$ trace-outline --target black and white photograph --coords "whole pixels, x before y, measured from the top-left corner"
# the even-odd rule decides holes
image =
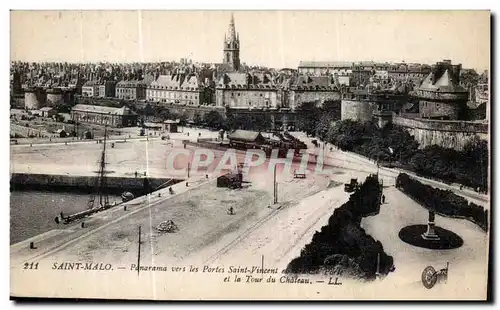
[[[48,298],[134,300],[487,300],[490,294],[491,168],[491,11],[480,10],[10,10],[10,159],[10,263],[10,298]]]

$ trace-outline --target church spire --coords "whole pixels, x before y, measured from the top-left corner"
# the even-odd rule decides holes
[[[228,30],[228,35],[227,40],[229,40],[231,42],[236,41],[236,33],[235,26],[234,17],[233,13],[231,13],[231,17]]]
[[[228,31],[227,35],[225,35],[224,46],[224,55],[223,62],[227,68],[231,71],[238,71],[240,66],[239,51],[240,44],[239,41],[239,34],[236,32],[234,18],[234,16],[231,12],[231,16],[229,24]]]

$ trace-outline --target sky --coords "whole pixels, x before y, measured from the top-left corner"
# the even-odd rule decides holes
[[[432,63],[448,58],[454,63],[461,63],[464,68],[474,68],[481,71],[490,68],[490,12],[486,11],[11,11],[11,44],[10,52],[12,61],[114,62],[169,61],[187,58],[202,62],[222,62],[222,52],[224,35],[227,31],[231,13],[234,14],[236,29],[240,37],[240,60],[250,65],[261,65],[278,68],[296,68],[300,61],[358,61],[363,60]]]

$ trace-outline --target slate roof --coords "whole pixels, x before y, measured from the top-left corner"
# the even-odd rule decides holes
[[[181,84],[181,82],[178,76],[172,75],[159,75],[157,79],[150,84],[151,89],[152,88],[169,89],[179,89]]]
[[[276,86],[271,75],[267,73],[239,73],[233,72],[224,74],[219,81],[218,87],[226,87],[247,88],[245,87],[268,89],[275,88]]]
[[[300,76],[290,79],[289,84],[292,89],[303,90],[329,91],[334,90],[338,90],[334,83],[334,82],[330,77],[326,76],[312,76],[300,75]]]
[[[81,104],[76,104],[72,109],[72,111],[81,111],[91,113],[105,114],[118,115],[135,115],[136,113],[132,111],[127,107],[117,108],[114,107],[100,106]]]
[[[148,86],[149,81],[142,79],[144,80],[123,80],[117,83],[116,86],[118,88],[128,88],[143,87]]]
[[[353,66],[353,62],[339,61],[334,61],[330,62],[324,61],[301,61],[299,64],[299,68],[303,67],[310,68],[349,68]]]
[[[98,81],[94,80],[90,80],[92,81],[86,81],[88,82],[84,83],[83,87],[89,87],[99,85]]]
[[[236,130],[228,135],[228,139],[233,140],[249,142],[254,142],[258,140],[259,139],[263,139],[263,137],[260,132],[251,131],[243,130]]]
[[[443,92],[467,92],[464,88],[453,82],[449,74],[448,68],[442,72],[441,76],[434,76],[433,72],[429,73],[422,83],[419,89],[422,90],[434,91]]]

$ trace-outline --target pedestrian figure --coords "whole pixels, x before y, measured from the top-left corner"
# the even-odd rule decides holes
[[[382,195],[382,203],[385,203],[385,195]]]
[[[135,176],[137,179],[138,175],[138,172],[136,170],[135,172]]]

